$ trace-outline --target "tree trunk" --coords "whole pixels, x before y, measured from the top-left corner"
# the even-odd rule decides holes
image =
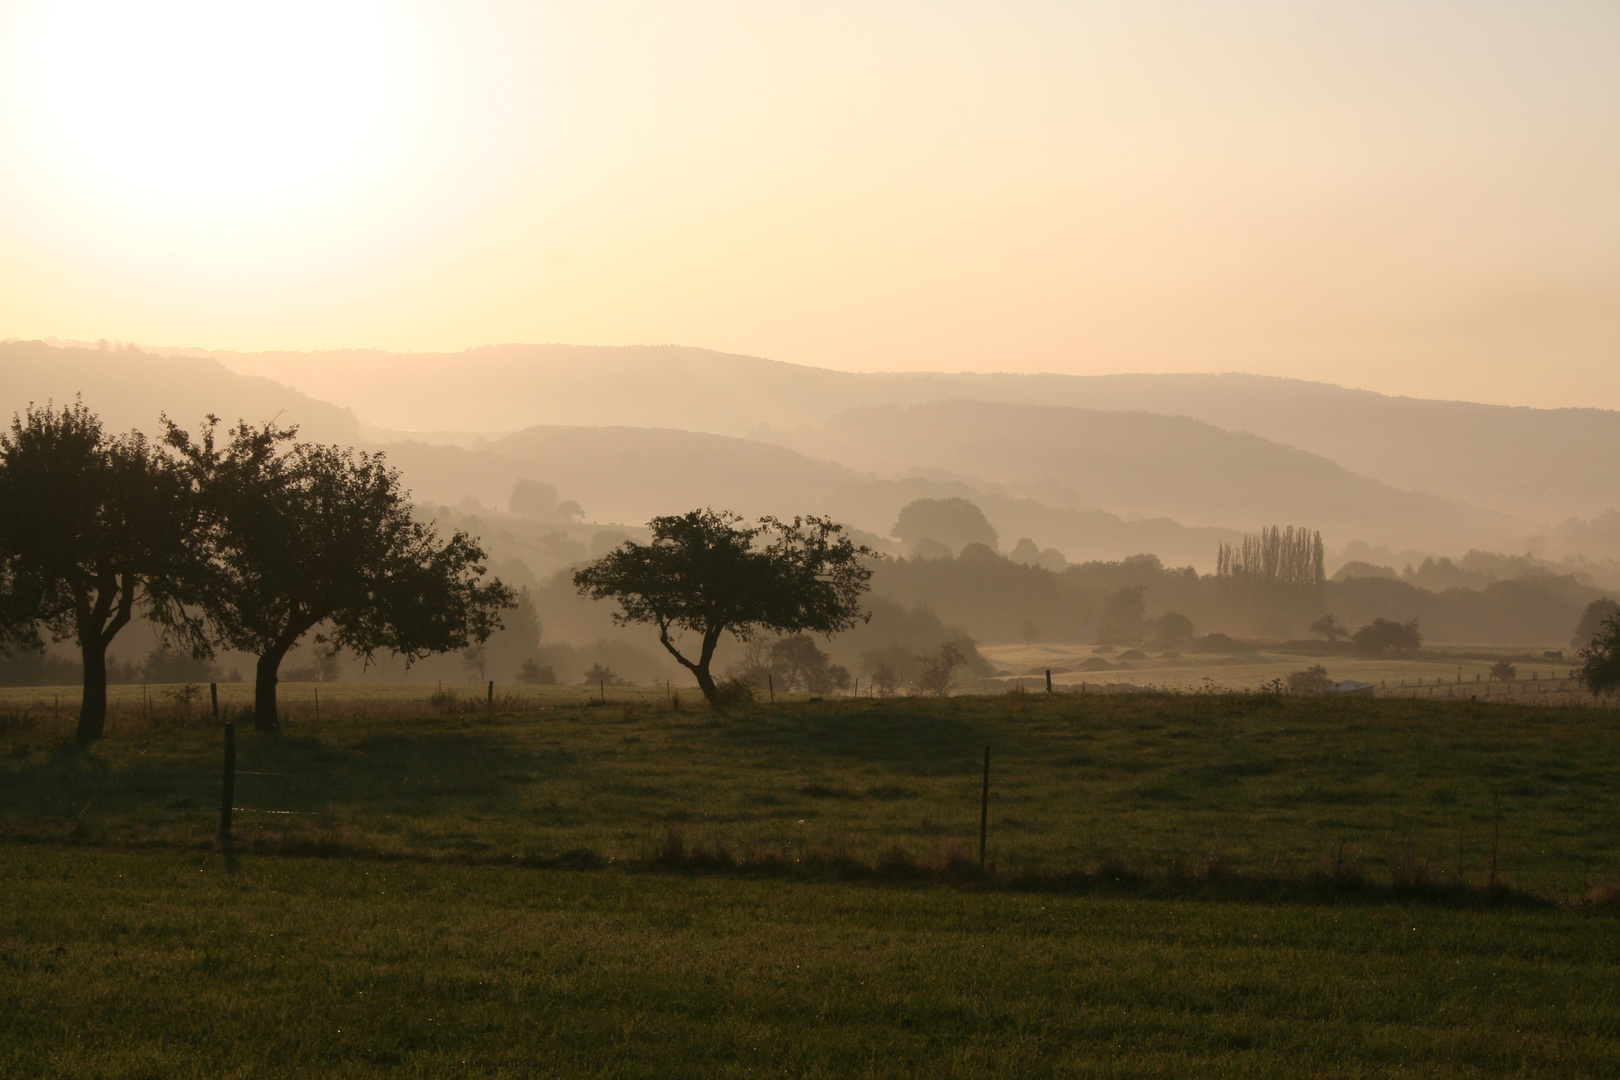
[[[107,712],[107,683],[106,650],[101,633],[81,635],[81,657],[83,670],[81,707],[76,735],[79,740],[86,743],[96,741],[103,737]]]
[[[715,705],[718,694],[718,688],[710,672],[708,662],[703,662],[692,665],[691,669],[702,693],[711,705]]]
[[[284,647],[274,647],[262,655],[257,661],[255,679],[255,709],[254,726],[257,731],[279,731],[280,721],[277,703],[278,667],[288,649]]]

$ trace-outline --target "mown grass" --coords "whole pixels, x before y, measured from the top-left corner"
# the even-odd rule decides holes
[[[1453,702],[1294,698],[1005,695],[999,698],[844,700],[749,707],[722,714],[650,700],[590,707],[577,700],[514,713],[378,714],[293,724],[280,735],[240,734],[237,833],[240,849],[545,862],[582,850],[604,865],[653,860],[677,828],[684,844],[761,865],[909,860],[940,865],[976,851],[983,747],[993,748],[989,860],[1001,875],[1052,876],[1109,866],[1168,877],[1207,867],[1297,881],[1323,871],[1452,887],[1485,884],[1494,860],[1499,882],[1558,901],[1620,878],[1620,736],[1616,711]],[[0,733],[0,834],[16,840],[196,848],[212,845],[219,796],[219,731],[192,726],[121,734],[90,749],[25,726]]]
[[[1613,991],[1620,945],[1613,916],[1552,909],[1234,904],[839,884],[401,862],[32,846],[0,846],[0,1075],[22,1077],[427,1077],[1030,1076],[1605,1076],[1620,1070],[1620,998]]]

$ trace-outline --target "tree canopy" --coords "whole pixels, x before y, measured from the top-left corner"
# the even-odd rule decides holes
[[[42,628],[56,641],[72,639],[78,643],[84,676],[78,738],[88,741],[101,738],[106,720],[107,648],[140,608],[154,621],[201,647],[201,628],[183,606],[199,583],[200,562],[195,537],[198,522],[195,492],[177,463],[137,432],[109,437],[98,418],[79,402],[61,409],[29,407],[0,438],[0,614],[11,644],[38,645]]]
[[[705,509],[651,520],[651,543],[629,541],[573,575],[577,591],[594,599],[615,599],[621,608],[613,617],[620,624],[643,623],[656,625],[661,643],[693,676],[710,703],[721,697],[710,669],[715,651],[724,633],[745,641],[758,631],[786,634],[842,632],[868,617],[859,607],[872,571],[866,561],[875,553],[843,536],[841,526],[819,517],[795,517],[790,523],[769,516],[748,527],[735,513]],[[696,634],[695,648],[682,639],[684,634]]]
[[[367,658],[384,649],[410,660],[483,642],[499,626],[498,611],[512,604],[513,591],[498,580],[484,582],[484,553],[476,541],[460,531],[441,539],[433,526],[415,519],[398,475],[382,457],[330,446],[290,442],[295,431],[241,424],[220,445],[211,426],[196,441],[171,424],[168,441],[187,456],[201,491],[213,574],[200,602],[220,643],[258,656],[255,684],[255,724],[261,728],[277,727],[276,688],[279,663],[306,635],[329,652],[347,650]]]
[[[1596,629],[1586,645],[1578,653],[1580,664],[1576,675],[1588,691],[1594,694],[1605,694],[1620,689],[1620,611],[1609,615]]]
[[[1417,619],[1412,619],[1403,624],[1386,618],[1377,618],[1355,631],[1351,638],[1357,651],[1378,656],[1390,651],[1400,653],[1419,650],[1422,638]]]

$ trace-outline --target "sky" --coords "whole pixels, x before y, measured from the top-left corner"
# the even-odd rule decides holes
[[[1620,3],[1599,2],[1102,0],[633,2],[106,2],[0,0],[0,337],[104,339],[232,350],[356,348],[446,352],[493,342],[680,343],[846,370],[1243,371],[1318,379],[1393,393],[1539,406],[1620,404]]]

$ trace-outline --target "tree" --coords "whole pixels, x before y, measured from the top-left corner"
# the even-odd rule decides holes
[[[1351,634],[1347,627],[1338,621],[1335,615],[1329,612],[1308,627],[1310,633],[1322,636],[1327,639],[1329,643],[1335,643],[1342,638],[1349,638]]]
[[[832,663],[829,655],[817,647],[811,638],[803,634],[796,634],[778,639],[770,649],[770,669],[773,674],[780,674],[781,688],[790,692],[800,690],[813,694],[825,694],[848,689],[852,681],[849,671],[841,665]]]
[[[621,609],[612,616],[618,624],[649,623],[657,627],[661,642],[679,664],[691,672],[709,703],[717,703],[718,687],[709,669],[719,640],[728,632],[745,642],[760,630],[784,634],[841,632],[868,618],[859,608],[872,571],[865,561],[875,553],[841,535],[843,527],[818,517],[795,518],[789,523],[765,516],[754,526],[743,527],[740,515],[706,509],[651,520],[652,540],[646,544],[629,541],[573,575],[577,591],[594,599],[616,599]],[[697,636],[696,649],[676,639],[687,632]]]
[[[1593,695],[1609,693],[1620,687],[1620,610],[1603,620],[1585,647],[1577,653],[1580,664],[1576,677]]]
[[[1133,641],[1139,639],[1146,608],[1144,596],[1146,589],[1142,586],[1125,586],[1117,591],[1104,602],[1102,613],[1102,636],[1107,639]]]
[[[1325,668],[1319,664],[1291,673],[1287,676],[1287,685],[1291,692],[1304,694],[1325,692],[1333,683]]]
[[[486,673],[489,663],[489,657],[485,644],[480,643],[471,645],[461,653],[461,668],[469,674],[476,672],[478,677],[476,681],[482,685],[486,680]]]
[[[1417,619],[1413,619],[1403,624],[1386,618],[1376,618],[1372,622],[1361,627],[1352,636],[1352,640],[1358,651],[1373,655],[1381,655],[1388,651],[1403,653],[1409,650],[1415,651],[1420,648],[1422,639]]]
[[[917,680],[918,689],[925,694],[938,697],[948,696],[958,668],[967,663],[967,656],[952,642],[945,642],[936,653],[919,658],[920,670]]]
[[[75,639],[81,654],[83,688],[77,735],[83,742],[100,739],[106,724],[109,645],[140,609],[197,651],[205,651],[198,625],[183,605],[201,575],[195,494],[177,463],[136,432],[109,437],[95,414],[78,402],[58,411],[29,407],[24,417],[14,417],[10,432],[0,436],[0,562],[4,562],[4,598],[0,605],[11,641],[37,646],[41,627],[56,641]]]
[[[954,554],[970,544],[981,543],[995,550],[999,537],[980,508],[966,499],[953,497],[942,499],[927,498],[915,500],[902,509],[891,532],[909,547],[928,538],[943,544]]]
[[[1192,638],[1194,630],[1193,622],[1185,615],[1171,611],[1161,615],[1153,622],[1154,632],[1158,639],[1170,645],[1179,645]]]
[[[1490,678],[1494,681],[1509,682],[1516,681],[1517,675],[1516,665],[1504,658],[1493,663],[1489,670]]]
[[[279,726],[276,690],[281,660],[308,634],[329,653],[345,648],[368,660],[381,649],[403,656],[408,663],[431,653],[455,651],[486,640],[499,625],[498,611],[513,604],[513,591],[498,580],[484,581],[484,553],[476,541],[459,531],[442,540],[434,527],[415,519],[397,473],[378,455],[291,441],[296,430],[242,424],[230,432],[226,445],[216,445],[212,423],[197,441],[170,424],[169,443],[187,457],[201,492],[215,571],[201,602],[215,635],[227,646],[256,655],[255,728],[271,731]]]
[[[1585,609],[1575,628],[1571,643],[1575,649],[1580,650],[1591,644],[1607,620],[1620,613],[1620,605],[1610,598],[1601,598],[1591,602]]]

